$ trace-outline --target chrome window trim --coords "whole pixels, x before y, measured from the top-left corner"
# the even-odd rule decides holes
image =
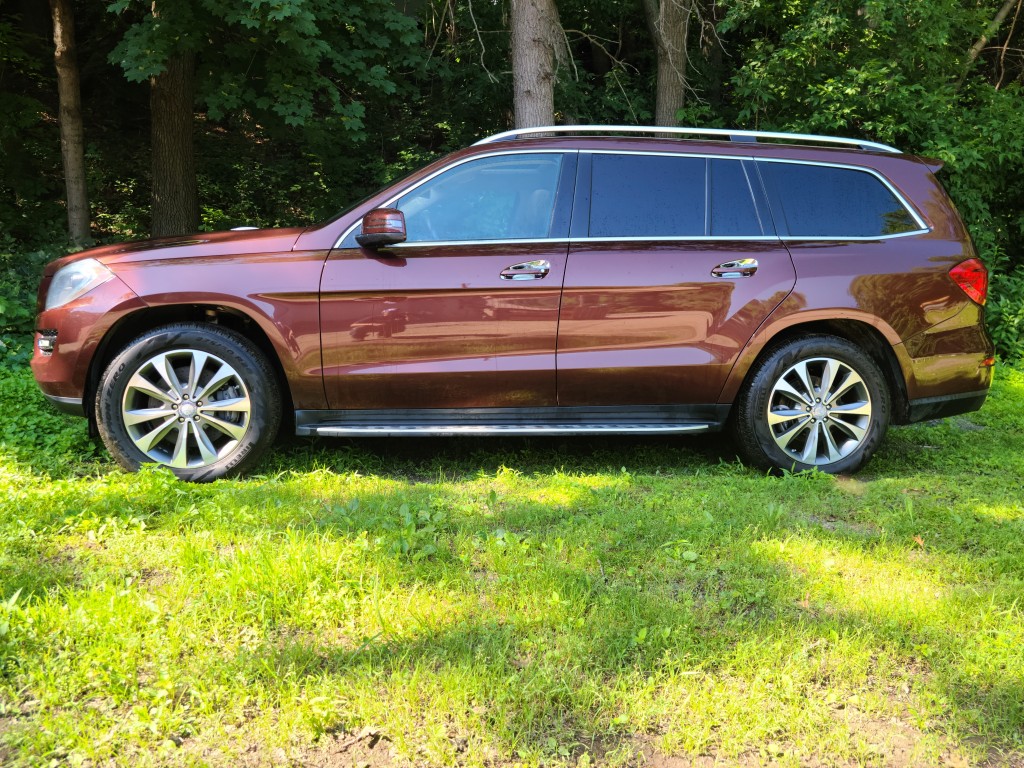
[[[866,240],[885,239],[895,237],[926,233],[932,230],[917,211],[899,191],[881,174],[872,168],[856,165],[832,162],[799,160],[780,158],[753,158],[756,163],[764,162],[829,167],[868,173],[880,181],[894,196],[897,200],[911,215],[919,229],[914,231],[889,235],[880,235],[876,237],[858,237],[852,236],[840,237],[808,236],[795,236],[784,239],[803,239]]]
[[[697,242],[855,242],[868,242],[920,235],[931,230],[922,230],[888,235],[847,237],[815,236],[781,237],[774,235],[727,236],[693,236],[689,237],[669,236],[642,236],[512,239],[453,241],[421,241],[413,243],[401,243],[388,246],[386,250],[393,251],[430,247],[478,247],[492,245],[544,245],[629,242],[676,242],[680,243]]]
[[[441,174],[468,162],[484,158],[522,154],[556,154],[567,155],[579,152],[575,149],[541,148],[535,149],[522,148],[518,149],[499,150],[471,155],[460,159],[437,170],[413,185],[404,189],[378,206],[378,208],[391,206],[400,198],[412,192]],[[351,225],[334,244],[333,249],[337,249],[361,224],[361,219]],[[473,241],[450,241],[469,244]],[[414,245],[424,244],[419,242]],[[495,241],[482,241],[486,242],[497,242]],[[441,243],[446,244],[448,240]]]
[[[837,168],[870,174],[882,183],[911,215],[919,229],[906,232],[874,236],[836,236],[814,235],[780,237],[776,235],[746,236],[696,236],[688,237],[666,236],[579,238],[555,238],[470,241],[424,241],[398,244],[390,248],[397,249],[410,247],[503,244],[557,243],[564,242],[611,242],[734,241],[770,241],[797,242],[813,241],[832,242],[868,242],[927,234],[932,231],[917,211],[899,191],[880,173],[869,167],[835,162],[756,157],[747,155],[723,155],[677,151],[590,149],[551,149],[547,148],[525,149],[506,150],[477,154],[463,158],[438,170],[384,202],[379,207],[389,207],[401,197],[448,170],[470,161],[482,158],[518,154],[599,154],[672,156],[743,161],[781,163]],[[337,249],[360,224],[360,220],[350,226],[332,247]]]

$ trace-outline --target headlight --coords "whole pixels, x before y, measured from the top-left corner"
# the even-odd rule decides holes
[[[85,259],[73,263],[60,269],[54,276],[49,288],[44,309],[49,310],[63,305],[78,298],[94,288],[111,279],[113,275],[109,269],[94,259]]]

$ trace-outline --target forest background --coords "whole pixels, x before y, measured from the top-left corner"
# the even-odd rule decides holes
[[[944,161],[941,177],[966,221],[991,275],[988,325],[1003,359],[1024,357],[1024,13],[1021,0],[638,0],[428,0],[115,0],[0,0],[0,337],[6,366],[25,362],[40,270],[48,260],[90,243],[240,226],[302,225],[324,219],[383,184],[485,135],[525,124],[671,124],[833,134],[879,141]]]

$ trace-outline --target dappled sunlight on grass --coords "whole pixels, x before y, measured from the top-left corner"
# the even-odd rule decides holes
[[[402,759],[435,765],[511,765],[635,765],[651,752],[724,761],[882,765],[895,753],[917,765],[1023,755],[1024,542],[1017,453],[1021,438],[1003,421],[1017,406],[998,388],[986,410],[969,416],[984,432],[945,422],[897,430],[894,443],[854,479],[811,474],[765,476],[675,440],[494,440],[298,442],[273,454],[248,478],[189,486],[154,468],[129,476],[88,456],[48,475],[45,450],[32,435],[0,449],[0,628],[0,736],[17,755],[124,765],[145,763],[233,765],[280,751],[314,765],[320,753],[369,728]],[[1024,380],[1014,371],[999,387]]]

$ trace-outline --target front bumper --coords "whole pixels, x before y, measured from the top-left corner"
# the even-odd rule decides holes
[[[37,319],[31,368],[41,390],[60,410],[71,413],[85,414],[84,401],[89,380],[90,366],[103,338],[115,323],[133,311],[144,308],[146,304],[120,280],[115,277],[68,304],[39,313]]]

